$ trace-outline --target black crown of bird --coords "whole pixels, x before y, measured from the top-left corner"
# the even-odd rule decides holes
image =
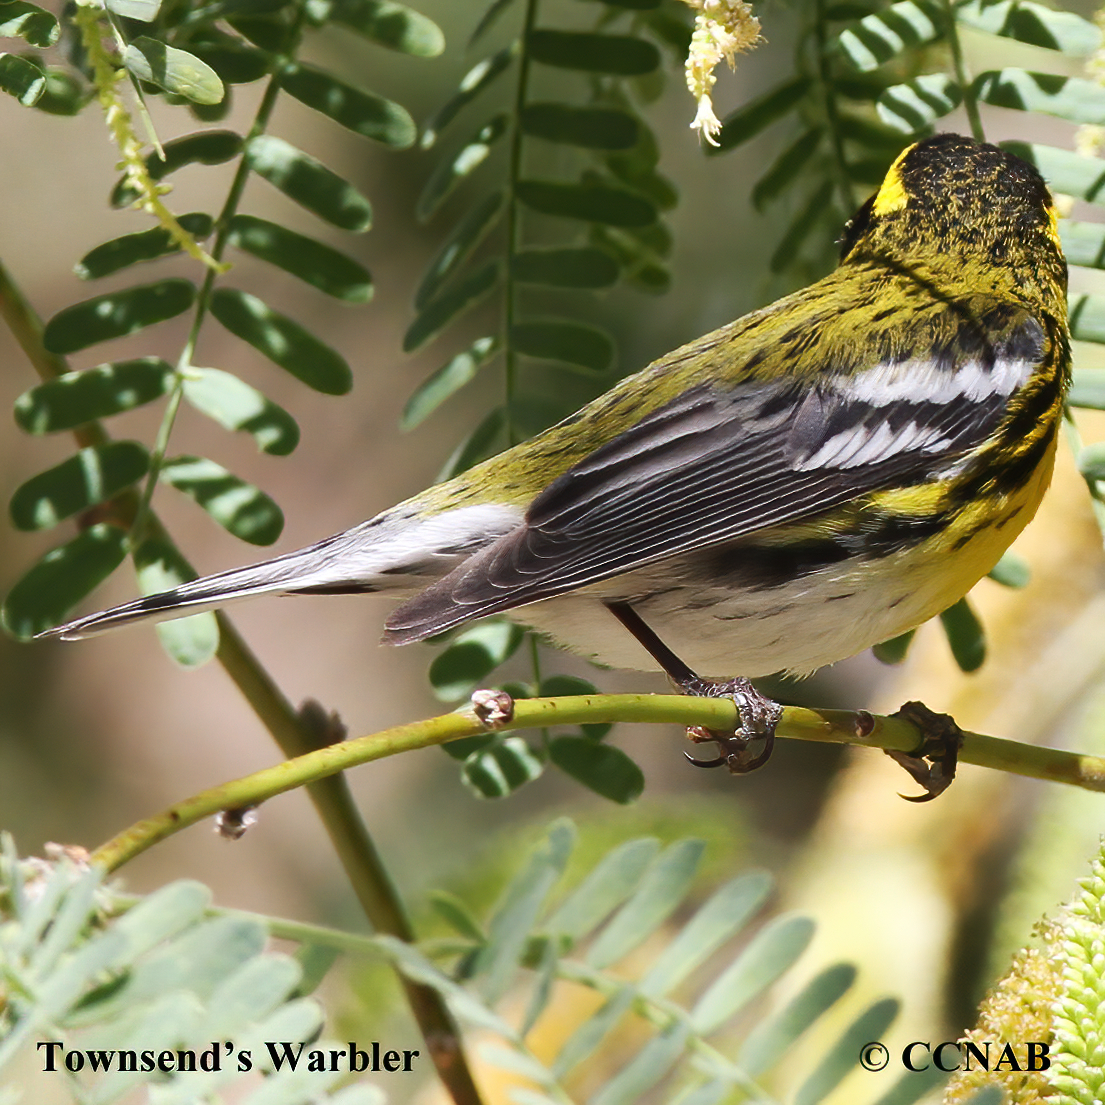
[[[952,605],[990,570],[1035,512],[1050,479],[1070,363],[1065,270],[1050,193],[1035,168],[1000,148],[943,133],[907,148],[843,231],[840,266],[818,282],[656,359],[560,424],[346,531],[260,563],[225,571],[61,625],[42,636],[73,640],[147,619],[174,618],[262,594],[392,593],[402,601],[387,619],[384,641],[404,645],[501,612],[606,666],[665,671],[688,690],[708,690],[707,678],[809,672],[905,632]]]

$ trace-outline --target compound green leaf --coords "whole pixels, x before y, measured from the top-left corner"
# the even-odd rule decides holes
[[[180,247],[163,227],[158,226],[111,240],[92,249],[75,265],[74,270],[81,279],[93,279],[109,275],[133,264],[152,260],[180,251]],[[213,219],[208,214],[195,212],[179,216],[178,221],[182,228],[199,241],[209,237],[213,228]]]
[[[193,407],[231,431],[245,431],[253,437],[261,451],[273,455],[286,455],[292,452],[299,442],[299,428],[293,417],[254,388],[229,372],[211,368],[191,368],[184,378],[184,397]]]
[[[441,54],[445,46],[445,38],[439,26],[426,16],[402,4],[386,0],[335,0],[329,17],[332,21],[350,29],[378,44],[412,56],[433,57]]]
[[[33,4],[18,0],[5,0],[0,6],[0,37],[20,37],[33,46],[44,48],[51,46],[57,41],[60,31],[58,21],[52,14]]]
[[[956,19],[960,22],[986,32],[1061,52],[1069,56],[1082,57],[1093,54],[1101,44],[1103,34],[1093,23],[1071,12],[1051,9],[1027,0],[1003,0],[997,3],[987,3],[983,0],[972,1],[956,8]]]
[[[242,13],[228,17],[228,22],[231,27],[251,43],[271,55],[277,56],[294,53],[295,48],[291,40],[292,28],[291,22],[277,11],[251,13],[247,7],[242,9]],[[321,7],[312,5],[313,11],[319,11]]]
[[[282,226],[250,215],[238,214],[231,221],[228,238],[230,244],[284,270],[327,294],[351,303],[366,303],[372,298],[373,286],[370,274],[359,262],[332,247]]]
[[[1105,125],[1105,88],[1090,80],[1029,71],[1016,68],[1007,68],[982,74],[975,81],[976,92],[982,102],[997,106],[1053,115],[1075,123]]]
[[[519,43],[515,41],[477,64],[465,74],[460,83],[458,92],[424,122],[420,143],[420,148],[427,149],[434,145],[444,128],[473,100],[488,87],[507,69],[519,52]]]
[[[621,76],[639,76],[650,73],[659,67],[661,59],[658,49],[650,42],[628,35],[539,29],[531,32],[527,41],[527,50],[532,59],[554,67]]]
[[[106,7],[116,15],[145,22],[153,22],[157,17],[162,0],[106,0]]]
[[[609,108],[571,105],[552,101],[526,104],[522,110],[521,123],[523,131],[532,136],[555,142],[602,150],[625,150],[636,146],[639,136],[638,122],[633,116],[623,111]]]
[[[190,497],[220,525],[237,538],[251,544],[265,546],[277,540],[283,529],[284,517],[279,507],[269,496],[213,461],[195,456],[179,456],[166,460],[161,470],[160,480],[174,487]]]
[[[58,67],[47,67],[45,71],[46,81],[44,90],[34,105],[36,109],[50,114],[62,116],[76,116],[90,100],[93,94],[91,88],[70,72]]]
[[[804,244],[816,226],[831,210],[833,187],[831,182],[825,181],[810,197],[791,222],[770,260],[771,271],[780,272],[793,262]]]
[[[431,174],[418,199],[416,206],[416,214],[420,221],[428,220],[461,181],[468,177],[489,155],[492,148],[506,133],[509,125],[509,117],[505,114],[499,114],[482,126],[461,148],[454,156],[441,162]]]
[[[548,745],[550,759],[561,770],[602,797],[621,804],[628,804],[639,797],[644,787],[644,776],[638,765],[622,750],[584,736],[565,735],[553,738]]]
[[[108,363],[78,371],[70,372],[32,388],[17,399],[13,407],[16,423],[28,433],[41,434],[71,429],[88,422],[109,417],[153,401],[167,393],[173,385],[174,369],[165,361],[154,357]]]
[[[13,525],[18,529],[28,531],[52,527],[62,520],[108,500],[143,478],[148,471],[149,457],[145,448],[136,442],[120,441],[83,448],[74,456],[28,480],[17,489],[10,502],[10,514]]]
[[[551,1068],[556,1078],[563,1080],[565,1075],[595,1052],[603,1040],[618,1024],[633,1005],[634,994],[632,987],[627,985],[615,991],[598,1010],[575,1030],[561,1049]]]
[[[506,445],[506,412],[501,408],[495,408],[488,413],[480,423],[457,447],[446,462],[438,478],[438,482],[453,478],[478,463],[499,452]]]
[[[800,77],[778,85],[725,117],[721,133],[717,136],[718,146],[710,148],[719,153],[733,149],[754,137],[774,122],[791,112],[805,97],[812,84],[810,78]]]
[[[217,619],[213,611],[205,611],[156,624],[156,631],[162,646],[172,659],[185,668],[199,667],[213,657],[218,647],[220,637]],[[170,590],[197,577],[196,573],[174,545],[167,541],[148,537],[142,541],[133,554],[139,590],[145,596]]]
[[[1002,143],[1003,148],[1036,166],[1053,190],[1092,202],[1105,202],[1105,161],[1097,158],[1084,157],[1071,150],[1063,150],[1045,145],[1011,141]]]
[[[886,125],[910,134],[915,133],[927,127],[956,108],[962,100],[962,91],[955,81],[939,72],[921,76],[908,82],[890,87],[879,95],[876,107],[879,117]]]
[[[838,125],[841,136],[849,140],[892,159],[903,149],[908,141],[900,130],[889,128],[876,121],[864,116],[849,113],[840,115]]]
[[[261,300],[237,289],[223,287],[216,290],[211,298],[211,313],[223,326],[310,387],[325,394],[338,395],[347,393],[352,386],[352,373],[346,361],[334,350],[293,320],[269,307]]]
[[[967,599],[963,598],[943,612],[940,616],[952,653],[959,667],[965,672],[972,672],[978,669],[985,660],[986,646],[984,631],[978,618]]]
[[[455,355],[423,382],[410,398],[404,408],[400,422],[401,429],[407,431],[419,425],[443,403],[473,379],[481,368],[501,352],[501,344],[496,336],[480,337],[463,351]]]
[[[501,742],[471,754],[464,763],[462,770],[463,781],[479,797],[491,799],[505,797],[539,777],[545,765],[529,748],[521,737],[507,737]]]
[[[421,347],[461,314],[474,306],[489,294],[501,281],[501,265],[497,259],[491,259],[474,271],[458,281],[424,306],[409,327],[404,337],[402,345],[404,352],[411,352]]]
[[[634,1105],[642,1100],[671,1069],[682,1056],[692,1029],[684,1023],[677,1022],[670,1025],[646,1043],[639,1052],[590,1098],[589,1105]]]
[[[915,1073],[907,1070],[898,1078],[887,1092],[878,1098],[874,1105],[916,1105],[924,1099],[932,1100],[930,1095],[945,1084],[949,1076],[933,1064]],[[966,1098],[963,1105],[1005,1105],[1005,1095],[1001,1086],[993,1083],[981,1088]]]
[[[679,906],[689,891],[704,848],[702,840],[687,839],[671,845],[651,864],[633,895],[619,910],[589,949],[586,958],[588,965],[601,970],[620,960],[655,932]]]
[[[873,1004],[860,1015],[844,1032],[799,1089],[795,1097],[795,1105],[819,1105],[859,1063],[862,1049],[870,1042],[880,1040],[897,1016],[901,1004],[896,999],[887,998]]]
[[[260,135],[251,140],[246,151],[246,158],[250,168],[298,204],[339,228],[357,232],[365,231],[371,226],[372,210],[368,200],[354,187],[315,159],[282,140],[269,135]]]
[[[616,283],[620,273],[620,266],[607,252],[595,248],[575,247],[567,248],[526,250],[514,256],[511,267],[512,277],[519,282],[566,288],[593,289],[609,287]]]
[[[91,592],[121,564],[126,554],[126,533],[117,527],[105,524],[95,524],[64,545],[49,552],[28,571],[9,591],[3,607],[2,622],[7,631],[20,640],[28,640],[36,634],[60,624],[79,602]]]
[[[431,663],[428,675],[434,695],[441,701],[454,702],[469,696],[492,672],[515,652],[524,638],[523,630],[511,622],[501,619],[488,619],[459,634]]]
[[[493,733],[488,733],[470,737],[457,739],[446,743],[441,746],[443,751],[456,761],[466,761],[474,752],[486,749],[499,742],[498,736]]]
[[[600,692],[593,683],[577,676],[561,675],[553,675],[542,680],[539,689],[539,697],[567,697],[596,695]],[[592,740],[602,740],[613,728],[613,723],[587,723],[580,726],[581,731]]]
[[[755,184],[752,195],[753,203],[757,210],[761,210],[785,191],[798,179],[802,171],[821,143],[823,132],[817,127],[805,132],[792,144],[784,150],[766,172]]]
[[[605,371],[613,362],[615,350],[613,342],[607,334],[598,328],[564,320],[546,320],[515,324],[510,331],[510,340],[517,351],[531,357],[556,361],[595,372]]]
[[[858,973],[852,964],[841,963],[828,968],[818,974],[781,1010],[768,1019],[759,1021],[745,1039],[738,1052],[736,1062],[749,1076],[754,1078],[770,1069],[786,1055],[792,1046],[809,1028],[851,988]]]
[[[671,1101],[671,1105],[719,1105],[732,1095],[732,1085],[728,1079],[721,1077],[716,1077],[711,1080],[693,1086],[687,1086],[676,1096]]]
[[[49,351],[61,354],[69,354],[107,340],[125,336],[185,312],[193,305],[196,293],[193,283],[184,279],[172,278],[150,284],[133,287],[86,300],[60,311],[46,324],[43,341]]]
[[[765,871],[753,871],[723,885],[702,905],[657,958],[640,983],[640,991],[647,996],[658,998],[670,993],[727,940],[738,933],[765,902],[773,886],[772,877]]]
[[[215,165],[225,163],[238,155],[243,147],[243,139],[237,133],[227,130],[209,130],[199,132],[168,141],[163,145],[164,159],[155,151],[146,157],[146,167],[152,179],[156,181],[190,164]],[[113,206],[120,207],[134,202],[138,197],[122,178],[112,191],[110,201]]]
[[[941,33],[943,18],[942,13],[937,5],[926,0],[900,0],[885,9],[867,16],[841,31],[838,40],[839,47],[854,67],[861,72],[873,70],[904,52],[930,42]]]
[[[406,149],[414,143],[417,132],[413,119],[400,105],[342,81],[315,67],[296,63],[285,68],[281,76],[281,87],[305,105],[327,116],[345,128],[395,149]]]
[[[481,16],[467,43],[469,50],[492,27],[502,13],[512,4],[515,0],[493,0]]]
[[[881,662],[888,665],[895,665],[904,661],[915,634],[915,630],[909,630],[898,636],[878,644],[872,647],[872,654]]]
[[[142,36],[134,40],[127,46],[122,58],[124,66],[139,80],[151,82],[166,91],[180,95],[198,104],[215,104],[223,101],[225,89],[217,74],[210,66],[194,55],[149,37]]]
[[[651,294],[663,294],[670,285],[670,274],[658,257],[653,248],[642,239],[651,229],[663,230],[663,224],[659,222],[643,231],[625,231],[603,226],[591,227],[590,240],[612,255],[620,266],[622,279],[637,290]]]
[[[266,54],[238,38],[216,30],[209,30],[201,36],[197,36],[189,40],[189,46],[192,52],[213,69],[225,84],[245,84],[260,79],[270,72],[270,60]]]
[[[1065,219],[1060,222],[1060,235],[1064,254],[1068,264],[1097,268],[1105,267],[1105,224],[1072,221]]]
[[[1027,586],[1031,578],[1031,570],[1028,563],[1018,555],[1008,550],[988,574],[990,578],[1001,585],[1014,589],[1021,589]]]
[[[716,1031],[731,1017],[785,973],[803,953],[813,936],[814,923],[805,916],[784,915],[774,919],[762,928],[731,964],[711,985],[696,1003],[690,1014],[695,1030],[704,1036]]]
[[[1068,305],[1071,337],[1077,340],[1105,343],[1105,297],[1086,294],[1070,296]]]
[[[482,944],[487,937],[482,925],[462,899],[447,891],[441,890],[431,890],[428,895],[429,906],[461,936],[477,944]]]
[[[414,297],[415,308],[421,309],[433,298],[446,281],[470,255],[499,219],[504,207],[504,193],[500,190],[488,196],[468,212],[454,227],[427,268]]]
[[[14,54],[0,52],[0,89],[17,99],[24,106],[34,106],[46,90],[46,76],[43,68],[34,62]]]
[[[884,179],[891,160],[884,157],[872,157],[846,161],[846,170],[851,180],[870,189],[877,189]]]
[[[1105,368],[1097,369],[1082,368],[1076,371],[1067,399],[1071,406],[1095,409],[1105,409]]]
[[[563,873],[571,854],[575,838],[575,827],[565,819],[553,823],[546,838],[533,852],[520,872],[510,881],[487,924],[488,939],[476,956],[472,973],[481,979],[481,990],[488,1004],[492,1005],[504,995],[514,977],[532,931],[546,899]]]
[[[660,845],[657,839],[649,837],[628,841],[611,850],[572,892],[545,924],[544,929],[557,936],[563,936],[577,942],[588,935],[619,905],[636,889],[644,873],[656,856]]]
[[[633,153],[625,154],[613,153],[604,158],[613,178],[648,198],[661,210],[669,210],[675,207],[678,202],[679,194],[672,182],[666,177],[634,158]]]
[[[528,207],[543,214],[577,219],[620,227],[645,227],[657,219],[656,209],[650,201],[635,193],[624,189],[591,182],[571,183],[552,181],[527,180],[518,182],[516,189],[517,198]]]

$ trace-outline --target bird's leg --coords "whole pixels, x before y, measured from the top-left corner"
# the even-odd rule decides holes
[[[714,681],[701,678],[676,655],[626,602],[605,602],[606,607],[638,641],[674,683],[686,694],[698,697],[730,697],[736,705],[741,726],[733,735],[695,726],[687,729],[688,738],[696,742],[714,742],[720,749],[718,756],[708,760],[697,759],[685,753],[686,758],[696,766],[707,768],[726,766],[733,774],[744,774],[763,766],[771,755],[782,707],[756,690],[747,679],[741,678],[725,681]],[[751,747],[761,740],[764,748],[754,753]]]
[[[927,792],[917,796],[901,796],[909,801],[918,802],[930,801],[946,790],[955,777],[959,750],[963,741],[963,733],[950,715],[935,713],[919,701],[906,702],[893,716],[911,722],[924,734],[922,744],[916,753],[906,753],[887,749],[885,753],[908,772]]]

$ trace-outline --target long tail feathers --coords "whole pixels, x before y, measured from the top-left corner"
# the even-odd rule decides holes
[[[38,634],[39,638],[75,640],[98,635],[144,620],[161,621],[219,608],[230,602],[266,593],[310,593],[314,590],[325,591],[334,587],[319,570],[320,565],[316,546],[260,563],[230,570],[189,582],[169,591],[134,600],[109,609],[81,617]],[[346,584],[345,590],[371,591],[370,584]]]

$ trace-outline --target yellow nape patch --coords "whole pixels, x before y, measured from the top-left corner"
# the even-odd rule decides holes
[[[875,198],[872,211],[875,216],[882,216],[901,209],[907,205],[908,195],[901,179],[899,167],[903,160],[914,147],[910,146],[899,155],[889,169]]]

